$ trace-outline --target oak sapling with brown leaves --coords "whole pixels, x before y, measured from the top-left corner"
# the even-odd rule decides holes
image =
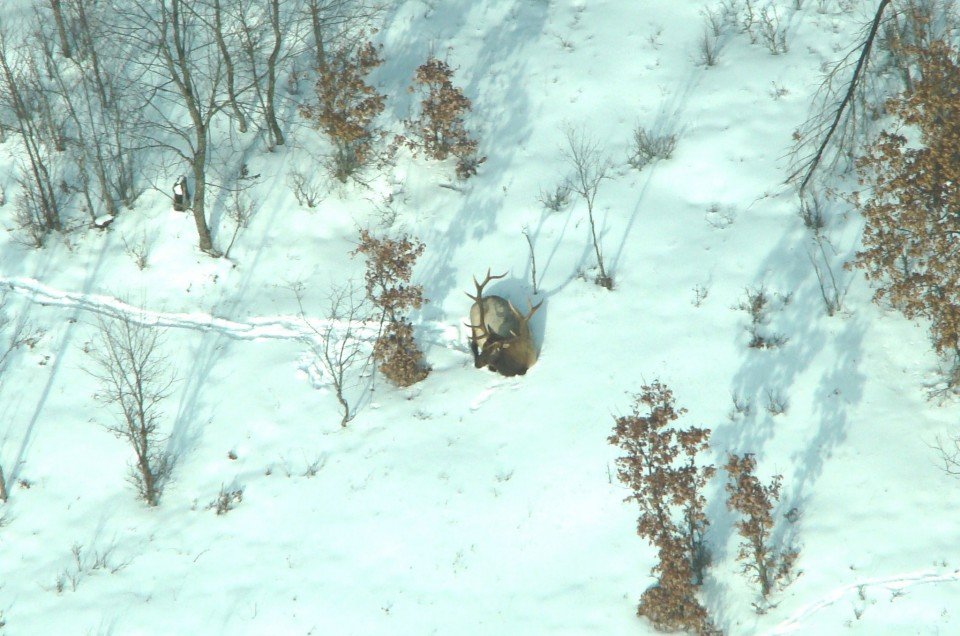
[[[634,493],[625,500],[636,502],[641,510],[636,532],[658,549],[658,562],[653,569],[659,583],[645,591],[641,597],[637,612],[650,620],[657,629],[666,631],[689,630],[701,633],[713,631],[712,624],[696,593],[709,559],[703,540],[709,522],[705,513],[706,500],[701,491],[715,472],[714,466],[698,466],[697,455],[708,449],[710,430],[694,427],[679,429],[672,424],[687,411],[676,406],[672,391],[657,380],[636,395],[632,414],[616,418],[614,430],[608,441],[622,449],[626,454],[617,459],[618,477]]]
[[[368,42],[354,49],[349,47],[325,58],[325,62],[318,70],[318,79],[315,86],[318,103],[313,105],[302,105],[299,109],[301,115],[329,138],[335,149],[328,166],[332,175],[342,183],[375,160],[374,142],[380,134],[374,126],[375,120],[385,108],[385,97],[367,83],[368,76],[382,64],[378,48]]]
[[[727,507],[741,515],[741,519],[736,522],[736,527],[743,540],[740,544],[737,559],[743,563],[743,572],[752,574],[759,583],[762,596],[766,599],[777,582],[787,577],[798,554],[795,550],[777,551],[771,543],[771,533],[774,526],[772,511],[780,496],[782,475],[775,475],[767,486],[763,485],[755,475],[756,459],[751,453],[741,456],[730,454],[725,469],[729,480],[725,487],[728,494]]]
[[[956,97],[956,88],[960,83],[960,50],[950,43],[935,41],[925,48],[905,47],[903,52],[915,60],[919,74],[911,88],[887,102],[887,112],[892,113],[900,125],[909,127],[915,132],[910,139],[901,133],[884,131],[857,163],[860,179],[870,197],[855,201],[865,221],[862,239],[863,249],[856,254],[855,265],[864,270],[868,279],[877,284],[874,300],[888,302],[910,319],[928,319],[934,350],[946,359],[950,368],[945,379],[948,390],[960,386],[960,261],[956,254],[956,238],[960,230],[960,154],[960,102]]]
[[[472,103],[452,81],[453,70],[445,61],[431,57],[416,70],[413,86],[408,90],[421,93],[420,114],[414,119],[405,121],[410,137],[398,136],[397,141],[415,152],[422,151],[427,157],[438,160],[444,160],[451,156],[457,158],[456,173],[458,178],[466,179],[476,174],[478,167],[487,159],[477,154],[478,142],[470,137],[465,127],[464,116],[470,112]]]
[[[415,238],[404,235],[399,238],[377,238],[364,228],[359,234],[360,242],[353,254],[362,254],[366,259],[365,288],[367,297],[373,305],[380,310],[380,329],[374,346],[373,357],[379,364],[379,369],[394,385],[402,387],[409,386],[425,378],[430,372],[414,339],[412,325],[404,314],[419,308],[425,303],[422,286],[410,284],[413,268],[418,257],[423,253],[425,245]]]

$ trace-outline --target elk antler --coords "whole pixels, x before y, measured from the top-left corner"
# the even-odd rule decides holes
[[[530,310],[525,316],[521,315],[517,312],[517,316],[521,324],[525,324],[529,322],[530,319],[542,305],[544,301],[542,299],[537,305],[533,305],[528,301],[528,305],[530,306]],[[519,335],[511,330],[511,335],[515,337]],[[505,347],[508,345],[504,345]]]
[[[476,296],[471,295],[466,291],[466,295],[474,301],[477,305],[480,317],[480,324],[476,325],[465,323],[466,326],[480,331],[480,335],[490,341],[494,341],[487,326],[484,313],[484,305],[482,301],[482,292],[485,286],[492,280],[504,278],[507,274],[507,271],[500,275],[491,275],[491,268],[489,268],[483,282],[478,282],[475,276],[472,278],[476,288]],[[471,340],[475,346],[478,339],[475,333],[471,332]]]
[[[525,317],[521,317],[523,322],[528,322],[536,312],[540,308],[544,301],[542,299],[538,304],[534,306],[528,300],[528,304],[530,307],[530,311]]]
[[[500,275],[491,275],[491,270],[489,267],[483,283],[479,283],[474,275],[473,280],[478,295],[474,296],[466,293],[467,296],[479,304],[482,297],[483,288],[492,280],[504,278],[507,274],[507,272]]]

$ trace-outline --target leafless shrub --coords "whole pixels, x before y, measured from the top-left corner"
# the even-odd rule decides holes
[[[702,285],[698,284],[693,287],[694,297],[692,303],[694,306],[699,308],[706,299],[709,293],[709,289]]]
[[[783,334],[777,333],[763,334],[763,326],[768,322],[771,298],[763,284],[756,287],[746,287],[744,297],[735,308],[746,312],[750,318],[750,323],[746,328],[750,338],[748,345],[751,348],[763,349],[776,348],[786,343],[787,339]],[[788,304],[791,296],[780,296],[782,306]]]
[[[206,508],[215,510],[216,515],[221,516],[234,509],[243,499],[244,487],[237,487],[227,490],[222,484],[220,490],[216,499],[211,502]]]
[[[712,67],[716,65],[720,49],[720,43],[718,37],[709,31],[705,28],[698,43],[698,61],[700,65],[707,67]]]
[[[703,7],[700,12],[704,19],[705,25],[705,31],[711,34],[715,37],[719,37],[724,31],[725,21],[722,9],[718,10],[710,7]]]
[[[6,483],[2,466],[0,466],[0,503],[5,503],[8,499],[8,494],[6,486]]]
[[[760,38],[769,51],[774,55],[788,53],[786,26],[781,26],[779,14],[775,5],[771,4],[766,6],[760,11],[759,18],[758,27]]]
[[[850,282],[842,288],[835,276],[824,247],[824,238],[819,235],[814,239],[823,262],[823,268],[818,263],[815,254],[809,250],[807,254],[816,276],[823,301],[828,315],[832,316],[843,309],[845,297],[849,288]]]
[[[667,133],[659,134],[651,132],[638,125],[633,129],[633,142],[631,148],[631,153],[627,160],[629,165],[637,170],[641,170],[650,163],[658,159],[669,159],[676,147],[677,140],[676,135]]]
[[[309,461],[305,460],[304,472],[302,474],[303,477],[310,478],[315,477],[321,469],[325,466],[326,458],[321,456]]]
[[[936,443],[932,446],[938,453],[942,466],[942,470],[947,474],[956,477],[960,477],[960,435],[954,436],[945,441],[942,436],[936,436]]]
[[[821,198],[815,194],[808,196],[801,196],[799,201],[798,214],[802,220],[805,227],[811,231],[815,236],[820,234],[821,230],[825,227],[825,220],[823,210],[823,204]]]
[[[229,258],[230,252],[240,232],[248,226],[254,212],[254,202],[241,190],[232,190],[230,200],[226,212],[228,217],[234,224],[234,230],[230,240],[224,252],[224,258]]]
[[[745,418],[750,416],[752,412],[752,404],[751,400],[733,393],[731,397],[733,404],[733,408],[730,414],[730,419],[734,420],[737,416],[741,416]]]
[[[612,161],[602,153],[599,143],[582,131],[568,126],[564,131],[566,145],[563,152],[565,158],[573,173],[568,181],[572,191],[581,197],[587,206],[592,243],[595,251],[599,272],[593,282],[609,290],[613,288],[613,280],[605,270],[599,238],[597,234],[594,211],[597,192],[602,181],[610,178],[609,173],[612,167]]]
[[[741,520],[736,523],[739,535],[745,540],[740,544],[737,559],[742,562],[744,573],[752,573],[761,586],[761,593],[764,598],[768,596],[777,582],[786,579],[798,555],[796,550],[777,551],[771,543],[770,533],[774,525],[772,514],[773,505],[779,501],[782,476],[776,475],[768,486],[764,486],[754,474],[756,459],[751,453],[741,457],[731,454],[724,468],[728,476],[728,482],[725,487],[728,494],[727,508],[741,514]]]
[[[15,239],[24,246],[38,249],[43,247],[50,230],[45,223],[42,213],[36,206],[34,198],[26,194],[22,194],[17,197],[14,212],[14,221],[16,229]]]
[[[14,320],[6,313],[6,307],[7,299],[5,294],[0,293],[0,332],[5,332],[12,324],[12,329],[5,335],[3,343],[0,347],[0,380],[12,353],[21,347],[25,346],[32,349],[44,334],[42,330],[36,329],[30,324],[20,319]]]
[[[113,575],[128,565],[130,561],[116,562],[112,557],[114,547],[112,546],[102,551],[94,550],[91,556],[84,555],[83,546],[78,543],[74,543],[71,548],[72,564],[57,576],[54,585],[54,591],[59,594],[63,592],[69,587],[70,591],[76,591],[82,579],[97,572],[107,572]]]
[[[156,506],[172,469],[172,458],[162,447],[165,440],[160,434],[161,404],[169,395],[175,378],[162,351],[163,333],[160,329],[142,324],[125,315],[114,319],[99,317],[96,343],[88,352],[92,360],[91,368],[86,370],[100,383],[100,389],[95,397],[102,403],[118,410],[121,416],[117,423],[104,425],[107,429],[130,444],[134,452],[134,461],[131,467],[130,478],[148,505]]]
[[[300,286],[294,288],[301,318],[315,334],[320,342],[312,342],[310,346],[315,360],[323,376],[331,385],[341,410],[341,426],[346,427],[356,414],[349,398],[349,393],[356,383],[357,367],[364,368],[370,356],[369,352],[360,334],[363,324],[369,317],[369,307],[362,297],[358,298],[352,282],[343,287],[334,287],[327,297],[327,304],[323,326],[318,329],[305,317]]]
[[[786,412],[788,405],[787,399],[778,391],[768,389],[766,392],[767,401],[765,407],[768,412],[773,416],[781,415]]]
[[[697,466],[696,455],[708,448],[709,429],[696,428],[678,429],[671,425],[686,411],[676,407],[672,392],[658,381],[642,387],[642,391],[636,398],[631,415],[616,418],[615,428],[608,441],[626,453],[617,460],[618,478],[634,493],[625,500],[636,502],[641,510],[636,532],[658,549],[659,562],[653,569],[659,580],[657,585],[643,592],[638,608],[638,615],[647,617],[657,629],[668,631],[686,630],[702,633],[713,631],[707,612],[696,597],[696,589],[703,579],[703,571],[710,560],[702,539],[709,522],[704,511],[706,503],[702,490],[715,471],[713,466]]]
[[[313,176],[309,176],[298,170],[294,170],[289,173],[289,184],[297,200],[300,205],[311,209],[317,206],[325,197],[325,193],[324,188],[321,182]]]
[[[410,285],[413,267],[426,246],[417,239],[405,235],[397,239],[389,238],[378,239],[364,228],[360,233],[358,246],[353,254],[362,254],[366,259],[365,288],[367,298],[380,312],[380,329],[374,346],[373,357],[379,364],[380,371],[396,386],[407,386],[424,379],[430,370],[423,361],[423,356],[414,340],[412,325],[405,317],[405,312],[420,308],[424,302],[422,285]]]
[[[133,259],[138,268],[142,271],[147,267],[149,252],[149,244],[145,230],[139,239],[131,243],[126,236],[120,237],[124,246],[124,252]]]
[[[552,192],[540,189],[537,199],[547,210],[554,212],[558,212],[570,202],[571,188],[568,182],[565,180],[557,184]]]

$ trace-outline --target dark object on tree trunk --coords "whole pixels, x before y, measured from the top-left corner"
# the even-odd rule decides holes
[[[173,209],[176,211],[186,211],[190,205],[190,195],[185,176],[180,176],[173,186],[173,191],[174,195],[173,200]]]

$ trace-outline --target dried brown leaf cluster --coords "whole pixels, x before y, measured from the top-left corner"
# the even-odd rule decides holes
[[[318,71],[318,78],[315,88],[318,99],[318,104],[300,106],[300,114],[330,138],[336,149],[337,154],[334,159],[335,176],[343,182],[358,169],[370,163],[373,158],[373,145],[377,132],[374,127],[374,121],[385,108],[385,96],[366,83],[366,79],[382,62],[377,48],[369,42],[354,50],[344,50],[330,57]]]
[[[413,268],[418,257],[423,253],[425,246],[418,239],[404,235],[399,238],[377,238],[364,228],[359,235],[360,242],[353,254],[362,254],[366,259],[365,288],[368,299],[381,310],[381,323],[386,322],[374,346],[374,358],[379,364],[380,371],[396,386],[408,386],[425,378],[429,370],[422,361],[423,355],[414,341],[412,326],[404,315],[408,311],[420,308],[425,301],[422,286],[410,284]]]
[[[453,156],[457,158],[457,176],[462,179],[475,175],[477,168],[486,158],[477,156],[477,141],[470,138],[464,126],[464,116],[471,110],[471,102],[452,82],[453,71],[446,62],[431,57],[417,69],[411,91],[417,91],[422,95],[419,117],[405,122],[412,138],[399,136],[398,140],[415,152],[422,151],[430,158],[440,160]]]
[[[713,629],[706,611],[695,595],[708,560],[702,538],[709,522],[704,511],[706,502],[702,490],[715,471],[714,466],[697,466],[696,455],[708,448],[710,429],[696,428],[678,429],[671,424],[687,411],[676,407],[672,391],[658,381],[645,385],[636,397],[632,415],[617,418],[609,442],[620,447],[626,453],[617,460],[618,478],[634,492],[626,501],[635,501],[641,510],[636,532],[657,548],[659,561],[652,571],[660,581],[642,595],[637,614],[647,617],[658,630],[691,630],[697,633],[711,633]]]
[[[741,457],[731,454],[724,468],[728,475],[728,482],[725,487],[728,494],[727,507],[741,515],[741,520],[736,523],[737,530],[744,541],[740,544],[737,559],[743,562],[743,570],[754,575],[760,584],[762,596],[767,597],[777,582],[787,576],[797,555],[796,551],[790,550],[779,552],[771,546],[770,535],[774,525],[772,511],[774,503],[779,501],[782,478],[779,474],[773,478],[769,485],[764,486],[755,475],[756,459],[751,453]]]
[[[919,75],[911,89],[889,101],[888,108],[911,135],[885,131],[858,161],[861,183],[870,188],[870,198],[857,204],[866,221],[863,236],[863,250],[857,253],[854,265],[865,270],[867,278],[878,284],[875,301],[886,300],[909,318],[925,318],[931,320],[931,338],[936,352],[952,358],[955,364],[960,358],[960,187],[960,54],[954,46],[938,41],[923,49],[915,49],[909,52],[916,60]],[[952,386],[960,377],[955,374],[949,381]]]
[[[401,319],[395,322],[389,322],[380,337],[376,340],[373,351],[373,358],[379,364],[378,368],[390,382],[399,387],[406,387],[423,380],[428,374],[429,370],[423,362],[423,355],[414,341],[412,326],[406,319]]]

